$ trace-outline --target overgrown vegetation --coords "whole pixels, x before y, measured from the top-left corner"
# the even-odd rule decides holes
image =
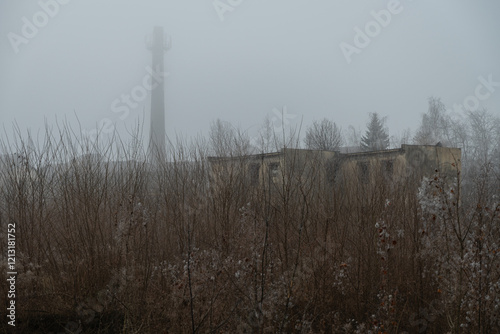
[[[438,171],[422,180],[409,176],[389,182],[382,174],[369,184],[324,181],[321,157],[313,155],[307,162],[289,155],[286,167],[281,166],[280,182],[265,180],[266,186],[252,185],[245,156],[252,151],[247,137],[218,122],[208,140],[180,141],[169,146],[166,161],[152,167],[145,159],[138,140],[126,145],[116,138],[108,142],[90,142],[77,136],[68,128],[48,132],[37,148],[18,133],[18,142],[4,144],[4,151],[11,152],[1,161],[0,192],[1,240],[6,240],[7,223],[15,223],[17,236],[17,314],[19,330],[34,333],[416,333],[495,333],[500,327],[500,181],[494,153],[489,152],[486,161],[474,166],[476,172],[461,173],[457,168],[456,178],[446,178]],[[217,187],[206,157],[215,153],[219,156],[236,157],[237,168],[231,168],[217,177]],[[6,242],[0,242],[1,262],[6,264]],[[293,136],[282,140],[277,146],[300,142]],[[272,136],[263,137],[263,147],[273,147]],[[0,294],[5,302],[7,285],[0,285]]]

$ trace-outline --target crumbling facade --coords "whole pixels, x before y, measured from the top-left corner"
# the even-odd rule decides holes
[[[347,187],[363,184],[373,184],[380,181],[387,183],[403,181],[411,177],[415,180],[421,180],[423,176],[431,176],[438,173],[450,179],[454,179],[459,175],[461,168],[461,152],[459,148],[425,145],[402,145],[401,148],[377,151],[350,153],[341,153],[337,151],[328,151],[284,148],[279,152],[231,157],[209,157],[213,185],[222,182],[224,178],[236,174],[245,178],[248,186],[260,186],[284,184],[293,180],[305,183],[310,182],[312,178],[326,185],[342,184]]]

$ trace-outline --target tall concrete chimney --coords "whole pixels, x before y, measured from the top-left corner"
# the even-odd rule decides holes
[[[152,74],[151,83],[152,87],[151,94],[151,115],[150,137],[148,149],[148,159],[152,162],[158,162],[164,159],[166,152],[166,140],[165,119],[164,80],[165,82],[164,71],[164,54],[170,47],[170,41],[164,37],[163,28],[156,26],[154,30],[152,37],[147,40],[147,47],[152,53]]]

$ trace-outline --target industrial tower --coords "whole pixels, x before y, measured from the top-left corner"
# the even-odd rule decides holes
[[[163,28],[156,26],[154,30],[152,37],[148,38],[146,42],[147,47],[152,53],[152,74],[151,83],[152,87],[151,92],[151,115],[150,137],[148,149],[148,158],[152,162],[158,162],[164,159],[166,152],[165,108],[164,93],[164,84],[165,78],[164,73],[164,53],[171,47],[170,40],[164,37]]]

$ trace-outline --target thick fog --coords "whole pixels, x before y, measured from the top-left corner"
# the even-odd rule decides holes
[[[154,26],[162,26],[173,44],[165,55],[165,76],[166,126],[168,136],[206,134],[213,120],[222,119],[251,132],[259,128],[267,115],[279,129],[280,124],[305,128],[315,120],[329,118],[344,128],[352,125],[363,132],[371,111],[386,117],[390,135],[416,128],[431,96],[439,97],[448,108],[458,113],[463,109],[486,108],[494,114],[500,113],[500,19],[500,3],[489,0],[470,1],[390,0],[377,1],[289,0],[243,0],[187,1],[183,0],[113,1],[40,0],[36,1],[3,1],[0,5],[0,123],[3,131],[11,132],[14,121],[23,129],[39,130],[45,121],[50,124],[64,120],[88,133],[110,120],[121,134],[144,121],[145,137],[148,131],[150,97],[139,94],[136,87],[144,86],[151,68],[151,53],[146,47],[145,38],[152,33]]]

